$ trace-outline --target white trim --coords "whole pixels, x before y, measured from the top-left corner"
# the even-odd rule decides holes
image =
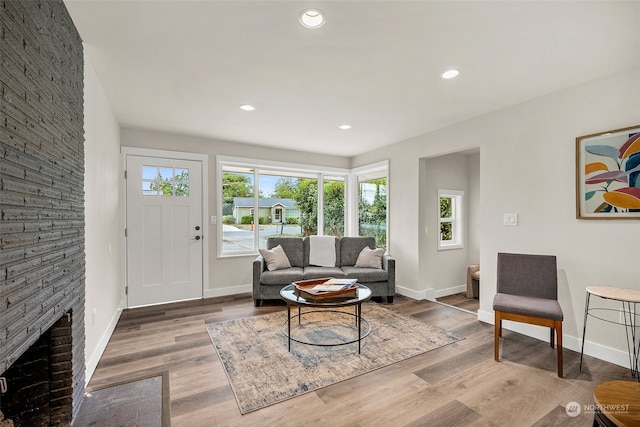
[[[125,307],[128,307],[128,296],[126,292],[127,283],[127,264],[126,239],[124,231],[127,227],[126,219],[127,205],[126,197],[127,191],[127,183],[124,177],[124,172],[127,168],[126,159],[128,155],[135,156],[165,158],[172,159],[197,161],[201,162],[201,177],[202,181],[201,186],[202,190],[201,201],[201,225],[203,232],[202,257],[202,273],[201,296],[208,287],[209,279],[209,246],[208,242],[209,236],[214,233],[204,233],[205,230],[211,231],[209,227],[209,213],[208,208],[209,204],[208,173],[209,169],[208,162],[208,155],[197,153],[152,149],[133,147],[121,146],[121,162],[122,168],[121,173],[124,199],[121,223],[123,224],[123,230],[121,236],[122,271],[122,282],[125,288]]]
[[[92,377],[111,337],[116,327],[123,310],[125,307],[125,297],[124,295],[120,302],[110,321],[104,331],[92,355],[86,357],[85,368],[85,387],[87,386]]]
[[[585,345],[584,354],[615,364],[622,367],[629,368],[629,355],[627,352],[589,341],[585,341]],[[507,321],[503,321],[503,329],[509,330],[547,342],[549,339],[549,333],[548,328],[517,322]],[[581,352],[582,339],[581,338],[563,334],[563,348],[575,351],[579,353]],[[494,325],[494,315],[493,311],[478,310],[478,320],[490,324]]]
[[[433,288],[429,288],[425,290],[419,291],[396,285],[396,293],[401,295],[406,296],[415,300],[424,300],[435,301],[435,292]]]
[[[224,296],[235,295],[245,293],[251,293],[253,289],[253,284],[247,284],[247,285],[243,285],[211,289],[205,289],[204,299],[205,298],[220,297]]]
[[[444,289],[434,290],[434,297],[436,298],[440,298],[461,293],[466,291],[466,283],[465,285],[461,285]]]

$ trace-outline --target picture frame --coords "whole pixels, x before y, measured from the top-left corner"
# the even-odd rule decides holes
[[[620,129],[612,130],[589,135],[580,136],[576,138],[576,219],[640,219],[640,125]]]

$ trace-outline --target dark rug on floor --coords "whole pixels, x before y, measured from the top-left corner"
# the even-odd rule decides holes
[[[168,378],[168,373],[161,373],[154,376],[134,379],[128,382],[113,384],[98,390],[87,391],[79,411],[73,422],[74,426],[88,427],[92,426],[153,427],[163,427],[170,426],[170,422]]]

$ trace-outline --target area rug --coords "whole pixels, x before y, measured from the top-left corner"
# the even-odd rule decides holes
[[[362,340],[360,355],[357,343],[335,346],[317,346],[292,342],[289,353],[287,337],[282,332],[287,313],[279,312],[247,318],[208,324],[207,329],[225,370],[242,414],[246,413],[361,375],[454,342],[460,338],[440,328],[403,315],[374,303],[363,305],[362,316],[371,326],[371,333]],[[294,319],[291,336],[300,340],[320,344],[334,344],[351,341],[358,336],[352,309],[339,311],[320,311],[303,313],[301,325]],[[362,322],[362,334],[368,330],[368,324]]]

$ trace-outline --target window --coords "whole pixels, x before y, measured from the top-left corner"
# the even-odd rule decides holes
[[[329,168],[325,171],[309,166],[234,158],[218,156],[218,165],[222,213],[221,238],[219,242],[219,252],[222,256],[255,253],[257,249],[266,247],[267,238],[273,236],[343,235],[345,228],[345,184],[348,178],[348,170]],[[323,192],[319,195],[319,186],[322,185]]]
[[[346,200],[345,195],[346,190],[344,177],[332,176],[325,176],[323,182],[323,231],[325,235],[340,237],[344,236],[345,228],[345,204]]]
[[[142,165],[142,187],[143,195],[148,196],[189,196],[189,169],[171,167]]]
[[[376,241],[376,246],[380,248],[387,248],[387,225],[388,221],[387,208],[387,185],[388,163],[383,162],[368,168],[364,168],[356,171],[357,183],[357,223],[358,235],[375,237]]]
[[[463,248],[463,200],[464,192],[452,190],[438,190],[439,226],[438,250],[443,250]]]
[[[218,156],[217,166],[218,174],[218,190],[220,195],[219,214],[222,218],[217,252],[222,256],[254,254],[259,248],[266,248],[266,239],[271,236],[293,236],[330,235],[334,236],[357,235],[375,236],[378,247],[386,248],[387,236],[387,161],[372,168],[362,168],[351,179],[350,170],[335,168],[319,168],[315,166]],[[363,221],[358,221],[358,212],[363,212]]]

